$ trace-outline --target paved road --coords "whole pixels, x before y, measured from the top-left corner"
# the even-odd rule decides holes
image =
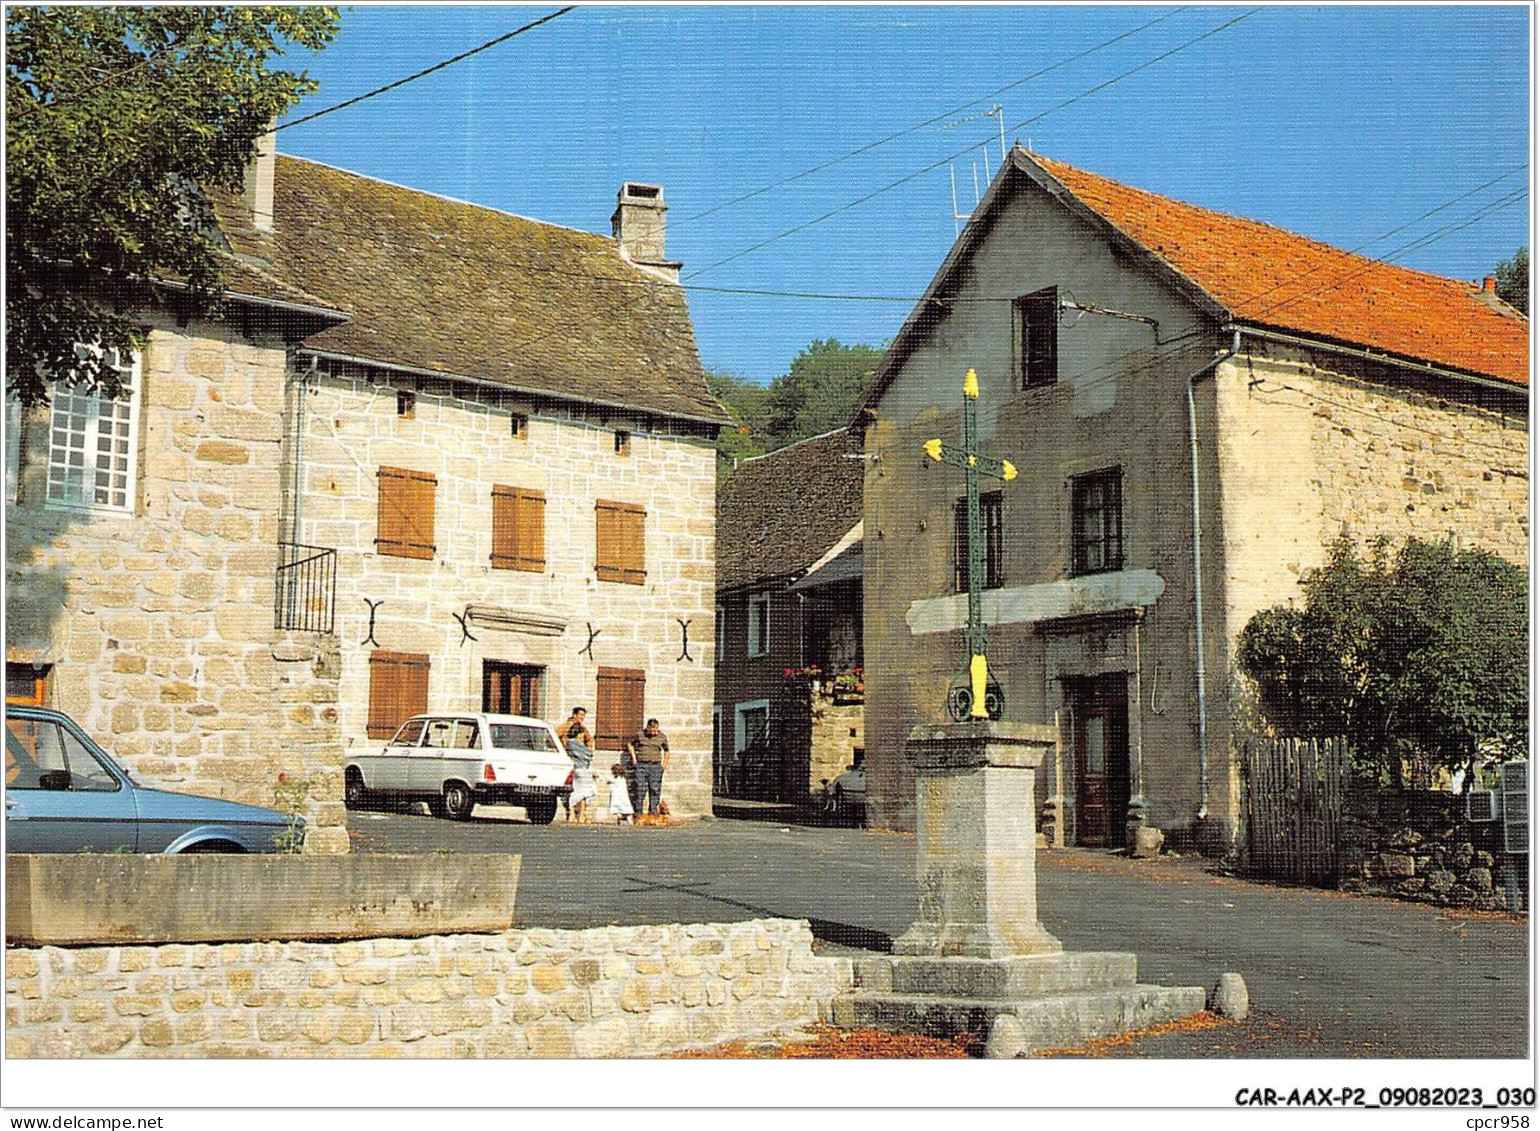
[[[1137,862],[1103,852],[1062,850],[1040,855],[1040,908],[1045,925],[1071,949],[1131,950],[1138,955],[1141,980],[1210,986],[1222,971],[1240,971],[1247,980],[1255,1013],[1245,1025],[1148,1039],[1121,1051],[1128,1055],[1287,1057],[1525,1057],[1529,998],[1528,924],[1500,918],[1452,915],[1413,903],[1266,886],[1211,874],[1197,858]],[[351,813],[354,850],[368,852],[509,852],[523,855],[517,914],[519,926],[583,927],[602,924],[729,920],[769,915],[811,919],[816,937],[831,947],[885,949],[915,916],[912,835],[721,820],[661,828],[537,826],[481,816],[465,825],[405,814]]]

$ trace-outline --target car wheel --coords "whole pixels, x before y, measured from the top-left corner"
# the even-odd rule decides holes
[[[220,840],[198,842],[183,849],[180,854],[244,854],[247,849],[233,842]]]
[[[366,787],[361,773],[355,769],[350,769],[347,773],[345,780],[345,791],[344,798],[345,808],[352,810],[361,810],[371,808],[374,802],[374,792]]]
[[[451,782],[444,785],[441,806],[443,816],[453,820],[464,821],[470,818],[475,802],[469,787],[459,782]]]
[[[553,822],[557,809],[557,800],[553,798],[530,801],[525,807],[528,818],[532,824],[541,825],[549,825]]]

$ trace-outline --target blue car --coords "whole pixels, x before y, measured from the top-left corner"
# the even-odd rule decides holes
[[[46,708],[7,705],[4,767],[5,841],[9,853],[135,852],[140,853],[224,852],[229,853],[297,851],[304,837],[304,819],[270,809],[143,787],[95,744],[67,715]]]

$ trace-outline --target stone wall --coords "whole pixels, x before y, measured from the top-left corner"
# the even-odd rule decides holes
[[[862,702],[837,702],[833,695],[826,691],[813,697],[811,711],[811,732],[808,783],[809,790],[817,790],[821,781],[825,779],[831,782],[852,765],[857,748],[864,749],[864,726],[865,708]]]
[[[6,953],[6,1057],[644,1057],[768,1034],[827,1019],[832,998],[851,987],[850,960],[814,956],[807,922],[760,920],[739,923],[595,928],[581,931],[533,930],[351,942],[12,949]]]
[[[369,746],[369,654],[375,648],[430,656],[428,699],[432,710],[481,710],[484,661],[499,661],[544,669],[535,713],[557,722],[576,704],[588,706],[590,730],[602,725],[594,710],[599,666],[644,670],[646,715],[658,717],[673,749],[665,787],[672,812],[683,817],[710,814],[714,633],[715,455],[710,440],[660,419],[627,418],[518,398],[471,384],[427,383],[337,363],[311,379],[303,410],[305,436],[297,460],[302,491],[294,541],[338,550],[337,629],[341,641],[339,723],[344,747]],[[423,560],[376,554],[378,470],[383,465],[435,475],[434,558]],[[546,568],[540,573],[491,568],[493,484],[544,492]],[[600,581],[595,576],[595,502],[602,498],[646,507],[645,585]],[[466,636],[456,618],[474,604],[509,613],[495,622],[470,620]],[[397,414],[397,387],[416,390],[411,417]],[[615,453],[616,428],[631,429],[630,454]],[[525,438],[512,435],[511,412],[529,416]],[[688,659],[679,620],[689,624]]]
[[[1508,906],[1501,885],[1508,872],[1498,867],[1502,860],[1501,824],[1467,821],[1462,797],[1447,792],[1410,790],[1394,791],[1354,781],[1344,793],[1340,889],[1347,891],[1386,894],[1433,904],[1498,910]],[[1517,872],[1527,872],[1527,858],[1519,857]]]
[[[335,655],[320,636],[298,634],[281,639],[273,628],[286,344],[280,336],[203,321],[178,327],[168,321],[152,325],[141,362],[136,444],[137,479],[131,511],[68,509],[46,503],[49,409],[29,415],[16,498],[7,498],[7,662],[49,668],[48,703],[71,715],[146,784],[271,807],[278,773],[303,776],[312,851],[345,851],[336,709]]]

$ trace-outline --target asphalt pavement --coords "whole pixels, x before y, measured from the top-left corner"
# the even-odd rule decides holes
[[[1141,981],[1210,986],[1223,971],[1240,971],[1249,986],[1254,1015],[1242,1024],[1148,1038],[1111,1050],[1112,1055],[1278,1057],[1524,1057],[1528,1046],[1529,961],[1527,920],[1452,912],[1394,900],[1259,884],[1215,873],[1213,863],[1192,857],[1136,861],[1108,852],[1067,849],[1038,854],[1041,919],[1071,950],[1128,950],[1138,954]],[[513,852],[522,856],[516,925],[576,928],[607,924],[724,921],[769,916],[809,919],[820,948],[885,950],[915,917],[914,838],[906,834],[719,819],[665,827],[530,825],[511,819],[518,810],[483,808],[466,824],[397,812],[349,814],[355,852]]]

